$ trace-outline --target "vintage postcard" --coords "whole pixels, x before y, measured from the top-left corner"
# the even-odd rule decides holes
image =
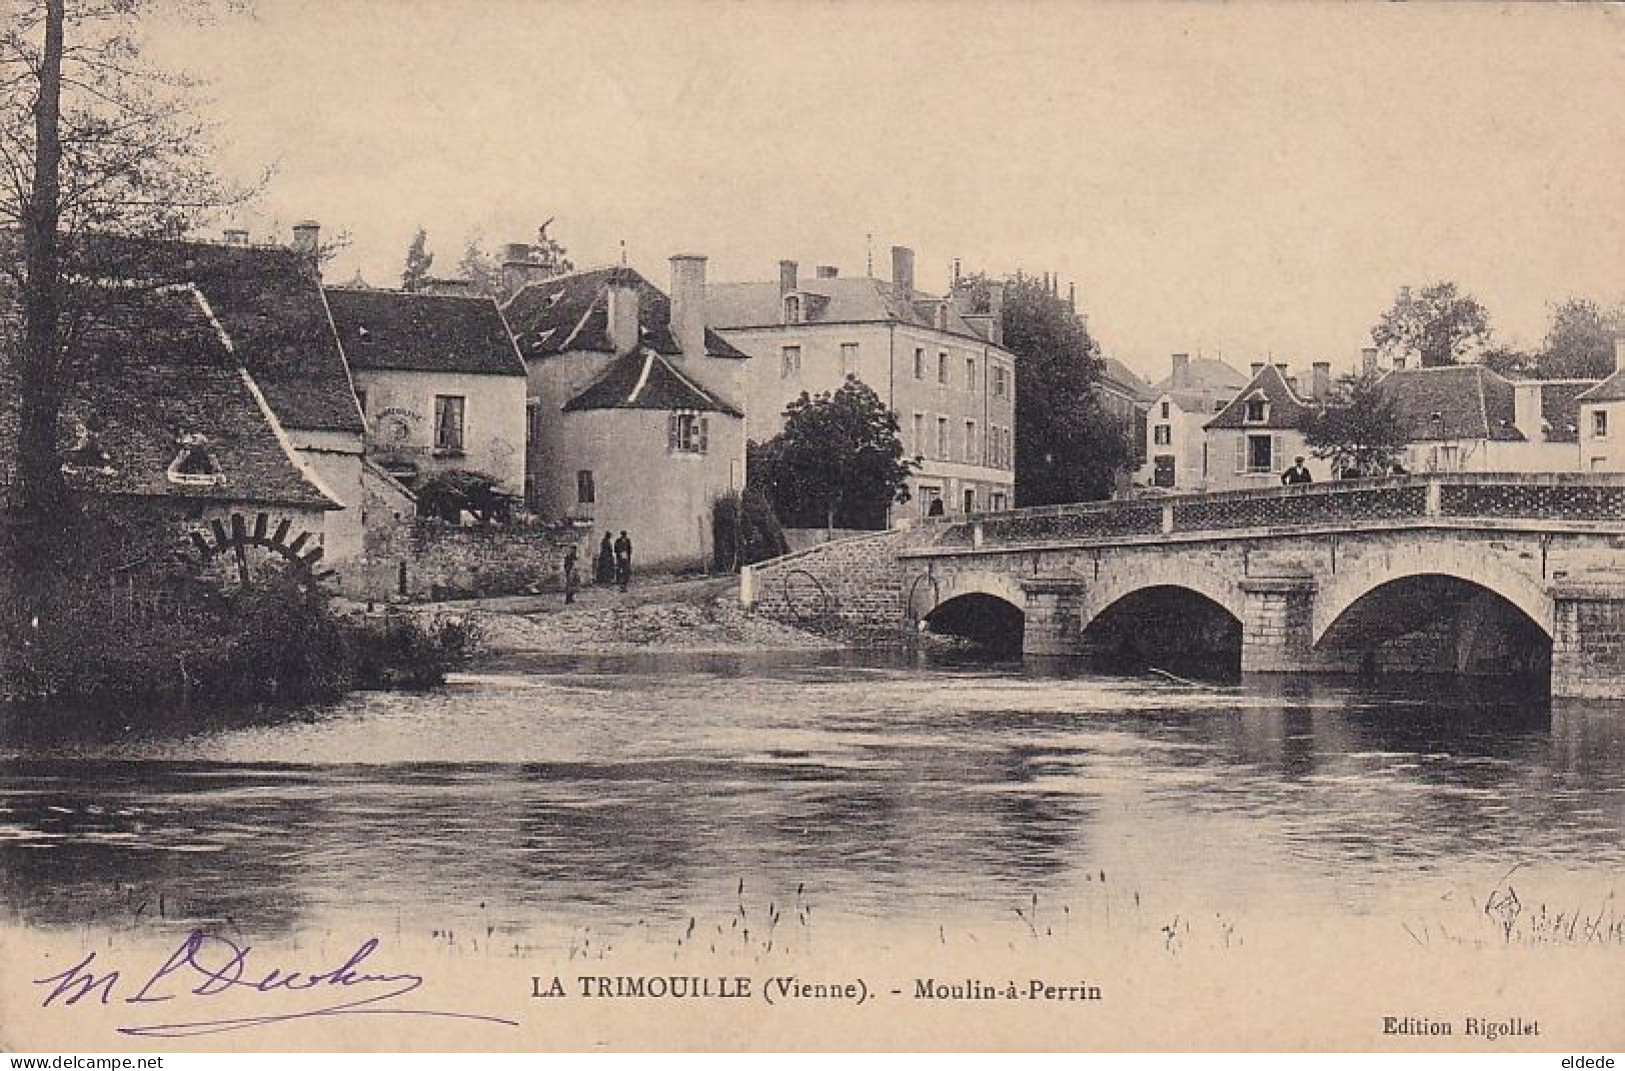
[[[19,1052],[757,1050],[1596,1052],[1625,1045],[1625,426],[1625,11],[1618,6],[671,0],[604,5],[574,0],[0,0],[0,1048]]]

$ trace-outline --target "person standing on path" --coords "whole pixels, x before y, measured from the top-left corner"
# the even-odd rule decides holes
[[[595,582],[607,586],[615,581],[617,569],[615,551],[613,547],[610,533],[606,531],[603,536],[598,552],[595,570]]]
[[[627,532],[623,529],[613,545],[616,577],[619,588],[623,593],[627,590],[630,581],[633,546]]]
[[[566,605],[574,604],[575,594],[579,584],[577,547],[572,543],[566,549],[562,565],[564,590],[564,601]]]

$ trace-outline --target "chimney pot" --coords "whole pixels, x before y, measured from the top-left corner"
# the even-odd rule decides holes
[[[688,357],[699,358],[705,356],[706,303],[705,294],[707,257],[699,254],[678,254],[671,257],[670,328],[683,354]],[[789,265],[793,280],[795,261],[781,262],[781,273],[785,264]]]
[[[892,281],[902,299],[907,300],[912,298],[914,291],[914,253],[912,249],[901,246],[892,246]]]
[[[815,270],[816,277],[820,279],[833,279],[838,277],[838,267],[831,265],[818,265]]]

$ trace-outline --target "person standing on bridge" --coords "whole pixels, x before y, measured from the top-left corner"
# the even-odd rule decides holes
[[[1295,460],[1293,466],[1284,471],[1281,478],[1282,484],[1287,485],[1313,483],[1313,477],[1305,465],[1305,458],[1299,455]]]

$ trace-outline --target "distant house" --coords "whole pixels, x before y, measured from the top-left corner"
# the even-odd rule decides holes
[[[1139,468],[1145,464],[1147,456],[1146,430],[1147,414],[1153,399],[1151,385],[1116,358],[1104,357],[1101,373],[1094,386],[1094,391],[1105,412],[1121,424],[1129,446],[1132,467]]]
[[[548,519],[568,518],[592,524],[595,537],[627,531],[634,542],[635,566],[685,567],[708,563],[712,552],[711,510],[716,499],[745,485],[744,394],[748,356],[707,326],[704,256],[672,256],[672,291],[669,297],[633,270],[623,267],[578,272],[525,283],[503,308],[528,372],[527,503],[532,511]]]
[[[1581,401],[1597,383],[1590,380],[1510,380],[1481,365],[1456,365],[1439,367],[1394,369],[1382,378],[1379,389],[1394,400],[1409,442],[1403,464],[1412,471],[1561,472],[1580,468],[1579,430]]]
[[[1297,379],[1289,375],[1285,364],[1255,364],[1253,378],[1205,425],[1207,438],[1205,488],[1211,490],[1269,486],[1279,482],[1282,472],[1301,456],[1315,480],[1324,480],[1332,475],[1326,462],[1314,457],[1306,445],[1305,431],[1318,402],[1325,400],[1330,388],[1330,364],[1322,361],[1314,365],[1311,392],[1301,394]]]
[[[409,487],[431,473],[449,469],[475,470],[496,478],[500,489],[517,497],[524,493],[527,375],[501,311],[491,298],[442,296],[375,289],[327,288],[324,293],[353,378],[356,397],[366,420],[365,455]]]
[[[1170,375],[1150,388],[1138,482],[1158,487],[1179,490],[1200,490],[1206,485],[1207,461],[1206,422],[1230,403],[1248,382],[1248,376],[1219,359],[1193,358],[1184,353],[1172,355]]]
[[[708,286],[712,322],[728,340],[753,355],[745,394],[753,439],[766,440],[781,430],[784,408],[803,394],[837,390],[850,374],[870,387],[899,418],[905,452],[924,463],[909,479],[909,514],[925,517],[939,500],[950,513],[1006,509],[1014,504],[1016,357],[1002,346],[1002,286],[991,287],[989,308],[972,312],[964,295],[933,296],[914,289],[914,251],[893,246],[891,280],[841,276],[834,266],[819,266],[808,279],[793,260],[780,261],[778,281],[723,283]]]
[[[68,385],[61,413],[59,443],[64,479],[77,492],[116,501],[174,529],[176,550],[188,546],[234,570],[248,568],[266,553],[299,561],[322,573],[329,521],[342,507],[335,493],[297,452],[263,385],[242,360],[243,348],[200,288],[189,283],[110,289],[102,295],[79,343],[78,376]],[[16,422],[14,371],[0,364],[0,483],[9,483],[15,462]]]
[[[1625,472],[1625,338],[1615,338],[1616,367],[1614,372],[1595,386],[1579,394],[1576,399],[1580,466],[1586,471]]]

